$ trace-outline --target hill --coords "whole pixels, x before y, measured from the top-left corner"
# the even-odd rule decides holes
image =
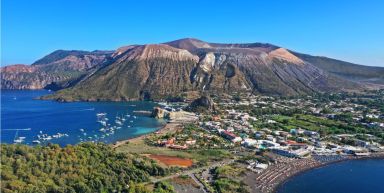
[[[73,51],[57,50],[37,61],[31,65],[12,65],[1,68],[1,89],[41,89],[45,88],[52,89],[59,89],[71,85],[68,82],[88,73],[89,70],[107,61],[109,56],[114,52],[108,51],[95,51],[91,52],[83,51],[79,51],[71,50]]]

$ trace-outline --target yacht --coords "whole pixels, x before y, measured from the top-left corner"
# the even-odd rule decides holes
[[[42,143],[38,140],[33,140],[32,143],[35,144],[39,144]]]

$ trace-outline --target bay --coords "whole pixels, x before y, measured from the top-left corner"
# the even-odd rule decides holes
[[[155,119],[145,115],[133,113],[138,110],[150,111],[158,104],[151,102],[138,101],[132,102],[76,102],[64,103],[48,100],[36,100],[36,98],[43,95],[50,94],[50,91],[44,90],[1,90],[1,143],[13,143],[15,138],[20,137],[25,137],[24,144],[32,145],[32,141],[38,140],[38,135],[48,134],[47,136],[58,135],[56,133],[67,134],[58,138],[54,138],[44,141],[46,143],[55,143],[64,146],[68,144],[76,144],[82,141],[98,141],[108,143],[113,143],[117,141],[126,139],[152,132],[163,126],[166,122]],[[97,121],[101,118],[95,115],[99,113],[106,113],[105,117],[107,126],[104,126]],[[113,133],[99,130],[105,128],[115,128]]]

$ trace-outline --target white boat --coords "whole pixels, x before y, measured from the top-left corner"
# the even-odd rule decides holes
[[[33,140],[32,143],[35,144],[39,144],[42,143],[38,140]]]
[[[96,115],[99,117],[104,116],[107,114],[105,113],[97,113]]]
[[[22,143],[24,141],[21,139],[16,139],[15,138],[14,143]]]
[[[48,136],[41,139],[47,141],[52,140],[52,137],[50,136]]]
[[[106,126],[107,125],[106,121],[98,121],[101,125]]]

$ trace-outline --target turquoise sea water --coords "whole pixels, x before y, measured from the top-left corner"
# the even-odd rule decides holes
[[[341,162],[310,170],[292,178],[285,183],[278,189],[277,193],[384,193],[384,159],[373,159],[371,160],[353,160]]]
[[[28,91],[24,90],[1,90],[1,143],[14,143],[14,139],[20,137],[25,137],[24,144],[28,144],[32,145],[32,141],[38,139],[37,135],[47,134],[49,136],[57,135],[57,133],[67,134],[69,136],[64,136],[44,141],[44,143],[56,143],[60,145],[75,144],[81,141],[100,141],[110,143],[121,140],[152,132],[164,125],[164,121],[160,121],[141,114],[136,114],[132,111],[139,110],[152,110],[156,103],[148,102],[79,102],[63,103],[47,100],[35,100],[35,98],[49,93],[49,91],[43,90]],[[115,129],[113,134],[105,135],[110,132],[100,131],[101,128],[107,128],[98,121],[97,113],[106,113],[106,123],[108,128],[112,128],[121,127],[121,128]],[[121,125],[115,122],[120,118]]]

